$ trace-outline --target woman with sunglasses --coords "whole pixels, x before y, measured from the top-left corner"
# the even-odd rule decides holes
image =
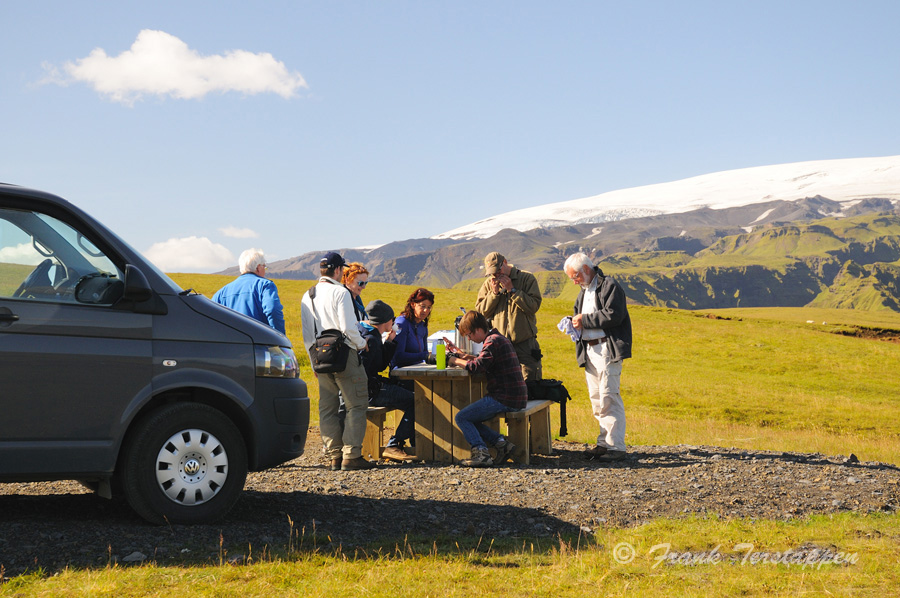
[[[345,267],[341,282],[350,292],[353,302],[354,311],[358,322],[361,322],[367,319],[365,308],[360,296],[368,281],[368,271],[360,262],[354,262],[349,264]]]

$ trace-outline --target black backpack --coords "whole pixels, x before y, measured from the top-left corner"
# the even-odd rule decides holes
[[[572,399],[568,391],[560,380],[550,379],[544,379],[536,381],[530,380],[525,382],[528,388],[529,400],[548,400],[560,403],[560,425],[559,436],[567,436],[566,411],[566,402]]]

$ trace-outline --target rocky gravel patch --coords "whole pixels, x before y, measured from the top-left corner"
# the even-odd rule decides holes
[[[253,560],[264,556],[265,551],[342,545],[344,551],[374,542],[390,547],[411,538],[530,538],[563,535],[589,536],[605,526],[634,526],[658,517],[715,514],[723,518],[786,519],[844,511],[867,512],[895,512],[900,506],[900,468],[890,464],[858,461],[857,457],[745,450],[702,446],[633,446],[627,459],[611,464],[588,460],[580,453],[587,446],[555,441],[553,456],[535,457],[529,466],[509,464],[496,468],[478,470],[430,463],[390,464],[368,472],[331,472],[325,466],[316,429],[311,431],[305,456],[272,470],[249,475],[245,491],[233,512],[220,523],[198,526],[152,526],[143,522],[122,501],[101,499],[74,482],[0,484],[0,571],[7,576],[38,568],[51,573],[66,567],[101,567],[113,564],[151,561],[164,564]]]

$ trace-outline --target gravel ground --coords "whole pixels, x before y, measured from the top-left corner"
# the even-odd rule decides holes
[[[633,526],[661,516],[678,517],[690,513],[714,513],[724,518],[787,519],[834,512],[896,512],[900,505],[900,468],[889,464],[857,461],[856,457],[758,451],[701,446],[633,446],[626,460],[610,464],[586,460],[581,452],[587,446],[555,441],[553,456],[534,458],[529,466],[507,464],[502,467],[477,470],[438,464],[396,464],[365,472],[332,472],[325,467],[316,428],[309,435],[306,455],[283,466],[249,476],[244,494],[231,514],[217,525],[152,527],[136,517],[123,501],[100,499],[73,482],[0,484],[0,578],[40,567],[50,574],[65,567],[106,566],[113,563],[154,561],[161,564],[218,562],[221,555],[234,563],[259,557],[265,548],[309,547],[340,543],[345,551],[376,540],[391,548],[408,537],[439,537],[470,536],[528,538],[566,534],[588,536],[605,526]]]

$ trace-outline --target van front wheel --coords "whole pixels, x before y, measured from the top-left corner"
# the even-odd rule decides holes
[[[229,512],[243,489],[248,469],[246,448],[239,430],[224,414],[206,404],[178,403],[166,406],[154,412],[140,422],[127,440],[123,456],[122,481],[127,501],[138,514],[152,523],[170,523],[191,524],[215,521]]]

